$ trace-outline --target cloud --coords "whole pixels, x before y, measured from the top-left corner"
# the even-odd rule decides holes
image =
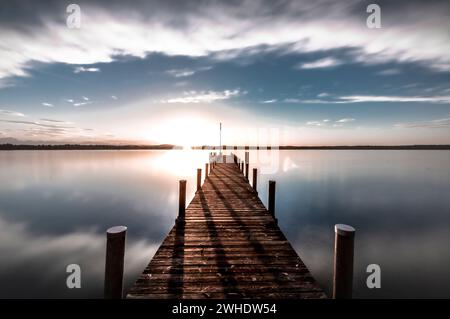
[[[321,126],[326,125],[323,122],[319,121],[308,121],[306,124],[310,126]]]
[[[355,121],[355,119],[349,118],[345,118],[338,120],[333,123],[332,124],[330,119],[325,119],[318,121],[312,121],[306,122],[306,125],[311,126],[324,127],[330,127],[330,123],[331,125],[331,127],[340,127],[344,126],[344,123],[347,123]]]
[[[384,96],[362,95],[354,95],[350,96],[343,96],[338,99],[347,101],[349,103],[372,102],[417,102],[440,103],[450,103],[450,96]]]
[[[344,119],[337,120],[336,123],[346,123],[355,121],[355,119],[353,118],[342,118]]]
[[[28,121],[10,120],[6,120],[0,119],[0,122],[16,124],[32,125],[35,126],[49,128],[68,129],[74,128],[76,127],[57,125],[51,124],[47,124],[36,121]]]
[[[317,95],[319,98],[328,97],[331,95],[325,92],[323,92]]]
[[[306,69],[329,68],[337,66],[342,64],[343,62],[334,58],[330,57],[320,59],[312,62],[304,63],[297,65],[296,68],[301,69]]]
[[[54,107],[54,105],[50,103],[44,102],[40,103],[44,106],[50,107]]]
[[[26,115],[24,114],[19,112],[8,110],[6,110],[0,109],[0,114],[5,115],[16,116],[20,117],[24,117]]]
[[[206,71],[212,69],[212,67],[210,66],[205,66],[207,67],[202,67],[195,69],[184,68],[182,69],[175,69],[167,70],[165,73],[176,78],[185,77],[191,76],[199,72]]]
[[[277,99],[272,99],[268,100],[265,100],[260,103],[266,104],[269,104],[277,102]]]
[[[194,74],[195,74],[195,72],[194,70],[186,69],[174,69],[172,70],[167,70],[166,73],[172,76],[177,78],[181,77],[185,77],[190,76]]]
[[[70,124],[74,124],[71,122],[64,121],[53,119],[44,118],[40,119],[40,121],[45,122],[55,123]]]
[[[347,101],[336,100],[332,100],[314,99],[305,99],[291,98],[287,98],[282,102],[286,103],[301,104],[299,103],[306,104],[340,104],[351,103]]]
[[[443,119],[439,119],[427,121],[412,122],[406,123],[398,123],[394,125],[395,127],[402,128],[450,128],[450,118],[445,118]]]
[[[300,103],[301,101],[300,99],[294,98],[287,98],[283,100],[283,102],[288,103]]]
[[[240,92],[237,88],[236,90],[214,91],[202,91],[198,92],[196,91],[184,92],[184,96],[180,97],[167,99],[162,101],[164,103],[210,103],[221,100],[225,100],[239,95]]]
[[[320,99],[309,99],[287,98],[282,101],[288,103],[292,103],[297,104],[301,103],[306,104],[343,104],[358,103],[367,102],[390,103],[401,103],[412,102],[433,103],[437,103],[446,104],[450,103],[450,96],[387,96],[365,95],[352,95],[348,96],[343,96],[337,97],[333,99],[328,100]]]
[[[390,69],[386,69],[381,71],[376,74],[381,75],[385,75],[387,76],[392,75],[396,75],[401,74],[401,70],[400,69],[392,68]]]
[[[86,101],[89,101],[89,98],[84,96],[81,98]]]
[[[112,94],[111,99],[116,100],[118,100],[118,97],[114,95],[113,96]]]
[[[74,73],[91,72],[100,72],[100,69],[98,68],[90,67],[86,68],[81,66],[79,67],[74,68]]]
[[[450,27],[450,6],[443,1],[399,1],[389,5],[389,14],[383,15],[383,28],[378,30],[368,29],[365,24],[365,3],[354,0],[342,2],[326,0],[312,2],[305,0],[292,1],[256,0],[255,1],[207,2],[200,6],[189,1],[179,2],[142,1],[130,6],[116,2],[94,1],[83,4],[81,29],[68,29],[61,13],[65,12],[63,4],[54,2],[50,4],[30,3],[25,7],[13,3],[9,9],[11,15],[0,22],[0,36],[2,43],[0,50],[0,79],[17,76],[27,76],[34,62],[85,65],[111,62],[121,56],[143,58],[152,53],[160,53],[171,56],[179,55],[192,57],[217,56],[232,58],[274,50],[282,50],[292,53],[322,52],[341,49],[352,50],[351,60],[366,64],[393,62],[401,63],[406,62],[418,63],[438,71],[450,71],[448,31]],[[336,64],[335,58],[327,58],[323,61],[306,63],[304,67],[328,67]]]
[[[0,216],[0,255],[9,257],[1,260],[3,269],[8,269],[10,274],[13,269],[17,273],[26,269],[28,265],[33,264],[34,272],[40,275],[35,278],[37,287],[47,287],[56,280],[63,278],[61,282],[64,286],[65,277],[61,277],[69,264],[76,263],[82,266],[82,287],[86,289],[102,284],[104,275],[105,237],[104,233],[95,228],[90,229],[76,230],[59,234],[37,234],[28,223],[17,223],[9,222]],[[159,244],[145,240],[139,240],[127,239],[125,259],[125,276],[132,274],[139,274],[157,250]],[[45,295],[42,291],[32,290],[31,296],[36,298]],[[25,279],[19,279],[19,285],[27,283]],[[52,297],[62,297],[49,290],[49,293],[56,294]],[[5,280],[5,274],[2,276],[1,280]]]
[[[91,104],[93,103],[89,101],[87,102],[78,102],[73,104],[73,106],[77,107],[86,105]]]

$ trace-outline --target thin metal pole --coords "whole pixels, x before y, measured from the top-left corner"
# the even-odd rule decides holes
[[[220,151],[220,155],[222,152],[222,147],[221,136],[222,128],[222,124],[220,121],[220,141],[219,145],[220,145],[219,147]]]

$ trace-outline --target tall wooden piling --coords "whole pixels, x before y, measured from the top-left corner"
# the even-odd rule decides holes
[[[197,170],[197,191],[201,190],[201,184],[202,170],[203,169],[199,168]]]
[[[268,211],[273,215],[271,216],[275,216],[275,198],[276,182],[272,180],[270,180],[269,183],[268,202]]]
[[[337,224],[335,227],[335,239],[334,262],[333,291],[333,298],[338,299],[348,299],[352,297],[353,275],[354,244],[355,229],[351,226],[343,224]]]
[[[108,229],[107,232],[106,260],[105,265],[104,292],[104,298],[109,299],[121,299],[123,292],[123,277],[124,265],[125,243],[127,227],[123,226],[116,226]]]
[[[253,168],[253,181],[252,186],[254,191],[257,193],[257,168]]]
[[[183,221],[185,217],[186,201],[186,180],[180,180],[179,183],[179,202],[178,221]]]
[[[208,176],[209,170],[209,165],[207,162],[205,165],[205,180]]]

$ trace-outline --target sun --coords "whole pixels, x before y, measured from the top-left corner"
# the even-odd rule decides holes
[[[188,115],[190,116],[181,116],[174,118],[170,118],[166,120],[162,120],[152,131],[152,139],[156,139],[162,143],[168,143],[183,147],[185,149],[189,149],[193,146],[209,144],[214,144],[214,134],[217,130],[216,126],[205,118],[198,116]]]

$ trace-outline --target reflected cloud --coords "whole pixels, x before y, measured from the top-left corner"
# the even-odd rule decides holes
[[[0,254],[9,258],[2,258],[0,276],[2,284],[0,296],[9,298],[20,297],[54,297],[58,298],[65,297],[102,297],[106,240],[106,233],[100,234],[94,230],[73,232],[57,236],[39,235],[34,234],[25,224],[16,224],[7,222],[0,217]],[[142,271],[159,246],[159,243],[152,243],[142,240],[138,241],[128,238],[126,247],[125,262],[126,287],[134,281],[138,273]],[[82,289],[76,291],[64,288],[66,277],[65,268],[72,263],[80,265],[82,272]],[[35,279],[30,282],[27,276],[31,276]],[[21,272],[27,273],[26,277],[20,276]],[[7,280],[12,275],[14,280]]]

